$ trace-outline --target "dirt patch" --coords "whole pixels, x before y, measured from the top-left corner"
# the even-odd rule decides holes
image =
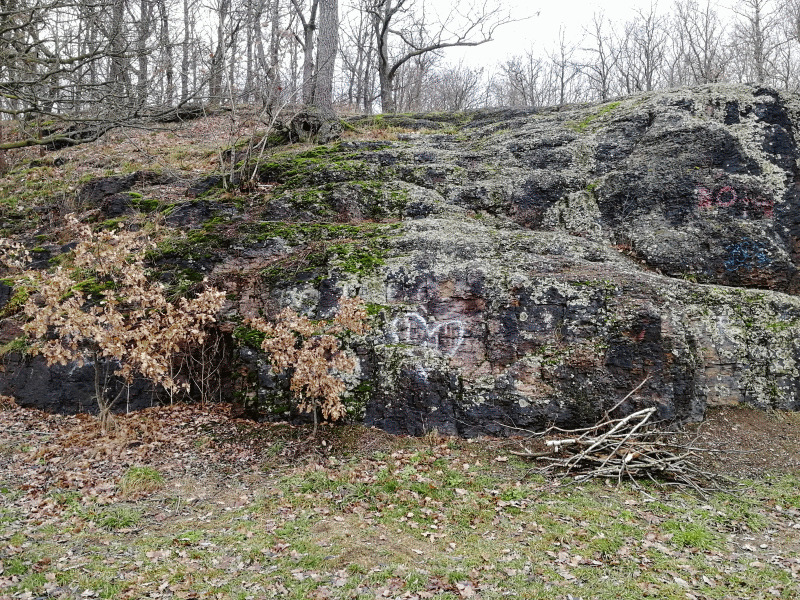
[[[747,407],[727,407],[708,411],[704,423],[687,428],[694,436],[694,445],[711,451],[698,453],[698,459],[711,472],[742,478],[761,477],[766,474],[800,473],[800,414],[784,412],[765,412]]]

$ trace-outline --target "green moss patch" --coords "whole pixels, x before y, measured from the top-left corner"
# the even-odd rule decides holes
[[[263,222],[243,225],[241,230],[245,239],[254,242],[262,242],[269,239],[282,238],[292,245],[296,245],[318,241],[341,240],[352,238],[366,240],[375,240],[392,235],[400,225],[396,224],[376,224],[372,223],[360,224],[318,223]]]
[[[579,133],[583,133],[593,122],[614,110],[620,106],[621,102],[615,101],[604,105],[594,112],[587,116],[580,122],[570,122],[566,125],[571,129]]]
[[[251,234],[260,240],[279,237],[300,248],[276,261],[260,273],[269,286],[291,281],[320,281],[327,276],[331,269],[337,269],[342,272],[364,275],[372,273],[384,263],[387,254],[386,239],[393,234],[398,225],[367,224],[359,225],[315,223],[265,223],[250,226]],[[261,230],[257,233],[251,233],[256,228]]]
[[[258,330],[243,325],[234,328],[233,335],[234,339],[253,349],[260,349],[263,342],[266,337],[264,333]]]
[[[160,204],[157,199],[145,198],[140,194],[135,192],[129,192],[131,206],[138,211],[145,213],[149,213],[158,210]]]
[[[340,151],[338,146],[321,146],[312,150],[299,153],[283,153],[277,154],[259,168],[259,177],[261,181],[279,183],[279,190],[290,190],[306,187],[320,186],[328,183],[378,177],[378,168],[363,161],[360,153]]]
[[[11,316],[20,312],[30,296],[32,289],[28,286],[17,282],[11,279],[2,279],[0,282],[8,286],[13,288],[13,294],[9,300],[4,306],[0,307],[0,319]]]

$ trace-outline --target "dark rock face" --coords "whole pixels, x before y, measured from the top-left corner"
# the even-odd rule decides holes
[[[800,96],[747,86],[712,86],[636,96],[611,103],[542,110],[486,111],[445,121],[409,115],[398,140],[352,141],[274,156],[261,168],[261,197],[250,197],[260,223],[239,223],[233,212],[219,229],[209,227],[192,239],[216,245],[194,249],[206,273],[233,298],[230,318],[271,314],[287,305],[319,319],[331,315],[339,294],[359,295],[372,305],[374,331],[356,346],[361,368],[350,382],[354,410],[365,422],[395,432],[417,435],[433,430],[457,435],[504,434],[556,424],[574,427],[597,419],[646,378],[646,382],[619,410],[656,406],[662,419],[701,420],[708,406],[743,402],[763,408],[800,409],[800,176],[795,128],[800,120]],[[285,381],[271,373],[265,357],[248,349],[240,358],[249,371],[245,396],[285,411]],[[174,218],[192,229],[213,215],[213,200],[205,198]]]
[[[86,412],[96,414],[98,410],[94,397],[94,365],[78,366],[74,364],[65,366],[58,365],[48,366],[42,357],[27,358],[15,353],[4,358],[3,362],[7,375],[0,380],[0,393],[14,397],[21,406],[27,406],[49,411],[71,414]],[[135,381],[114,408],[117,411],[141,410],[157,403],[152,387],[146,381]],[[121,383],[115,382],[115,392],[121,390]]]
[[[391,431],[416,435],[431,430],[461,435],[502,434],[555,424],[575,426],[595,420],[647,377],[647,383],[620,408],[625,411],[653,405],[663,419],[700,420],[708,405],[743,402],[763,407],[800,408],[798,381],[800,302],[797,298],[798,174],[794,125],[800,112],[800,99],[754,88],[710,87],[636,97],[610,104],[531,113],[525,111],[476,114],[458,135],[406,135],[398,142],[376,148],[342,145],[326,164],[303,174],[296,164],[291,172],[296,191],[284,196],[284,205],[311,190],[332,198],[365,174],[405,192],[402,227],[387,239],[385,264],[374,273],[346,273],[333,261],[325,272],[327,284],[382,306],[369,361],[362,360],[361,379],[372,385],[364,421]],[[258,295],[311,312],[319,311],[324,290],[313,285],[258,286]],[[279,172],[269,172],[269,181],[286,181]],[[326,204],[352,219],[354,211]]]
[[[132,198],[128,192],[137,185],[156,185],[168,183],[172,180],[169,176],[149,171],[140,171],[124,176],[112,176],[96,179],[83,186],[78,192],[78,200],[89,205],[98,205],[108,218],[116,218],[132,210]]]

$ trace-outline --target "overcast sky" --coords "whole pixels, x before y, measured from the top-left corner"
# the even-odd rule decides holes
[[[530,15],[531,18],[521,22],[505,25],[496,32],[495,41],[474,48],[450,51],[445,55],[447,61],[457,61],[462,52],[465,59],[472,64],[490,66],[512,55],[522,54],[533,46],[537,51],[553,48],[560,27],[564,26],[568,38],[579,40],[585,28],[590,24],[594,12],[603,12],[608,20],[615,21],[627,21],[632,17],[636,9],[649,8],[652,0],[501,0],[502,7],[511,9],[514,15]],[[662,11],[671,4],[671,0],[657,3]],[[433,0],[446,6],[457,0]]]

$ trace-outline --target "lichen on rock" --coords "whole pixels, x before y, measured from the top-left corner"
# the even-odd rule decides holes
[[[262,192],[251,194],[247,222],[231,220],[203,229],[202,239],[220,236],[193,266],[228,286],[234,319],[290,306],[318,319],[329,316],[341,294],[360,295],[372,308],[373,333],[356,344],[361,369],[351,383],[352,414],[389,431],[418,435],[432,430],[455,435],[506,434],[549,425],[577,426],[593,422],[646,378],[647,382],[619,410],[655,406],[663,419],[700,420],[709,406],[742,402],[764,408],[800,409],[800,297],[800,174],[795,130],[800,118],[800,96],[752,86],[714,85],[642,94],[605,103],[538,110],[487,110],[458,116],[408,115],[392,117],[393,140],[344,139],[332,144],[275,154],[260,169]],[[279,379],[265,371],[263,357],[248,349],[241,360],[253,373],[251,394],[282,410]],[[354,120],[353,127],[377,126],[377,118]]]

